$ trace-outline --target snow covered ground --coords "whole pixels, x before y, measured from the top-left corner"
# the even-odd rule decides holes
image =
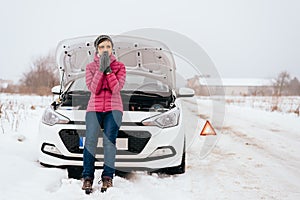
[[[37,146],[38,126],[44,107],[51,102],[51,97],[23,96],[16,95],[12,96],[1,94],[0,101],[2,105],[7,105],[10,100],[14,102],[14,109],[9,112],[12,118],[11,123],[18,118],[18,125],[8,125],[8,118],[4,118],[4,112],[1,113],[1,123],[5,133],[0,132],[0,157],[1,161],[0,174],[2,181],[0,189],[0,200],[35,199],[54,199],[58,200],[95,199],[128,199],[132,200],[153,199],[234,199],[300,199],[300,117],[292,113],[270,112],[252,108],[248,106],[239,106],[231,104],[226,105],[225,116],[223,127],[216,127],[220,137],[216,146],[210,154],[203,159],[199,159],[198,135],[200,130],[195,130],[196,124],[199,117],[211,120],[212,104],[211,99],[198,99],[198,110],[192,101],[187,101],[185,106],[186,112],[185,118],[188,123],[186,127],[191,142],[187,151],[187,168],[186,173],[181,175],[160,177],[156,174],[150,175],[143,173],[136,173],[130,179],[114,178],[114,186],[105,193],[95,192],[87,197],[81,189],[81,181],[67,178],[66,170],[42,167],[38,162],[38,151]],[[95,175],[100,176],[102,170],[97,170]],[[95,182],[94,187],[98,187]]]

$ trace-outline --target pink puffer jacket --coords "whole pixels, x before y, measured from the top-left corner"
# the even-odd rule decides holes
[[[91,92],[91,94],[87,109],[87,112],[91,111],[104,112],[114,110],[118,110],[123,112],[123,105],[121,97],[120,92],[124,85],[126,76],[126,70],[124,64],[116,60],[115,56],[113,55],[110,56],[110,66],[112,70],[111,74],[106,75],[102,72],[99,71],[100,61],[99,56],[95,53],[94,62],[88,64],[86,68],[86,84],[88,88]]]

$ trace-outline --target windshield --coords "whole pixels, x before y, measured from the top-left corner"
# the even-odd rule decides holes
[[[136,91],[151,92],[155,93],[156,92],[169,92],[169,87],[165,84],[158,80],[148,77],[140,75],[131,74],[127,74],[125,84],[122,90],[125,91]],[[70,92],[79,91],[88,91],[88,89],[85,82],[85,77],[83,77],[75,80],[71,86],[68,91]]]

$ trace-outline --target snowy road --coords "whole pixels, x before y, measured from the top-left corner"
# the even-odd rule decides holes
[[[187,169],[185,174],[176,176],[160,177],[155,174],[151,176],[143,173],[138,173],[128,180],[117,177],[114,180],[114,187],[104,194],[97,191],[88,197],[81,189],[81,181],[67,178],[66,170],[41,167],[37,161],[37,122],[40,118],[43,110],[38,107],[28,113],[28,117],[21,122],[18,131],[8,131],[0,135],[1,168],[0,172],[3,182],[0,192],[0,199],[6,200],[25,199],[96,199],[150,199],[235,199],[300,199],[300,118],[292,114],[271,113],[244,107],[226,106],[224,125],[222,130],[217,129],[221,136],[219,141],[209,156],[204,159],[199,159],[199,147],[197,141],[198,130],[194,131],[198,123],[193,123],[186,126],[190,138],[197,137],[195,141],[190,139],[189,147],[187,151]],[[200,117],[210,119],[212,107],[212,102],[208,100],[200,100],[198,104],[198,111],[191,103],[187,101],[185,119],[189,122],[197,121]],[[98,177],[102,170],[96,171]]]
[[[212,199],[299,199],[300,161],[300,118],[293,115],[289,115],[277,113],[270,113],[249,108],[244,108],[232,106],[226,106],[226,111],[224,124],[221,139],[211,155],[206,159],[199,169],[205,166],[208,174],[211,173],[213,177],[209,177],[209,184],[205,184],[209,190],[207,193],[208,200],[214,195]],[[203,107],[207,107],[204,102]]]

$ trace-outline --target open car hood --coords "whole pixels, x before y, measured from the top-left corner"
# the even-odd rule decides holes
[[[175,64],[173,56],[167,46],[160,42],[144,38],[120,35],[111,37],[114,43],[113,54],[116,56],[117,60],[125,64],[127,73],[137,74],[157,79],[166,84],[171,88],[175,88],[176,85],[175,80]],[[80,37],[63,40],[58,45],[56,51],[56,56],[57,62],[60,72],[62,84],[65,85],[78,78],[85,76],[85,70],[88,63],[93,62],[95,53],[94,42],[97,36],[88,36],[84,37]]]

